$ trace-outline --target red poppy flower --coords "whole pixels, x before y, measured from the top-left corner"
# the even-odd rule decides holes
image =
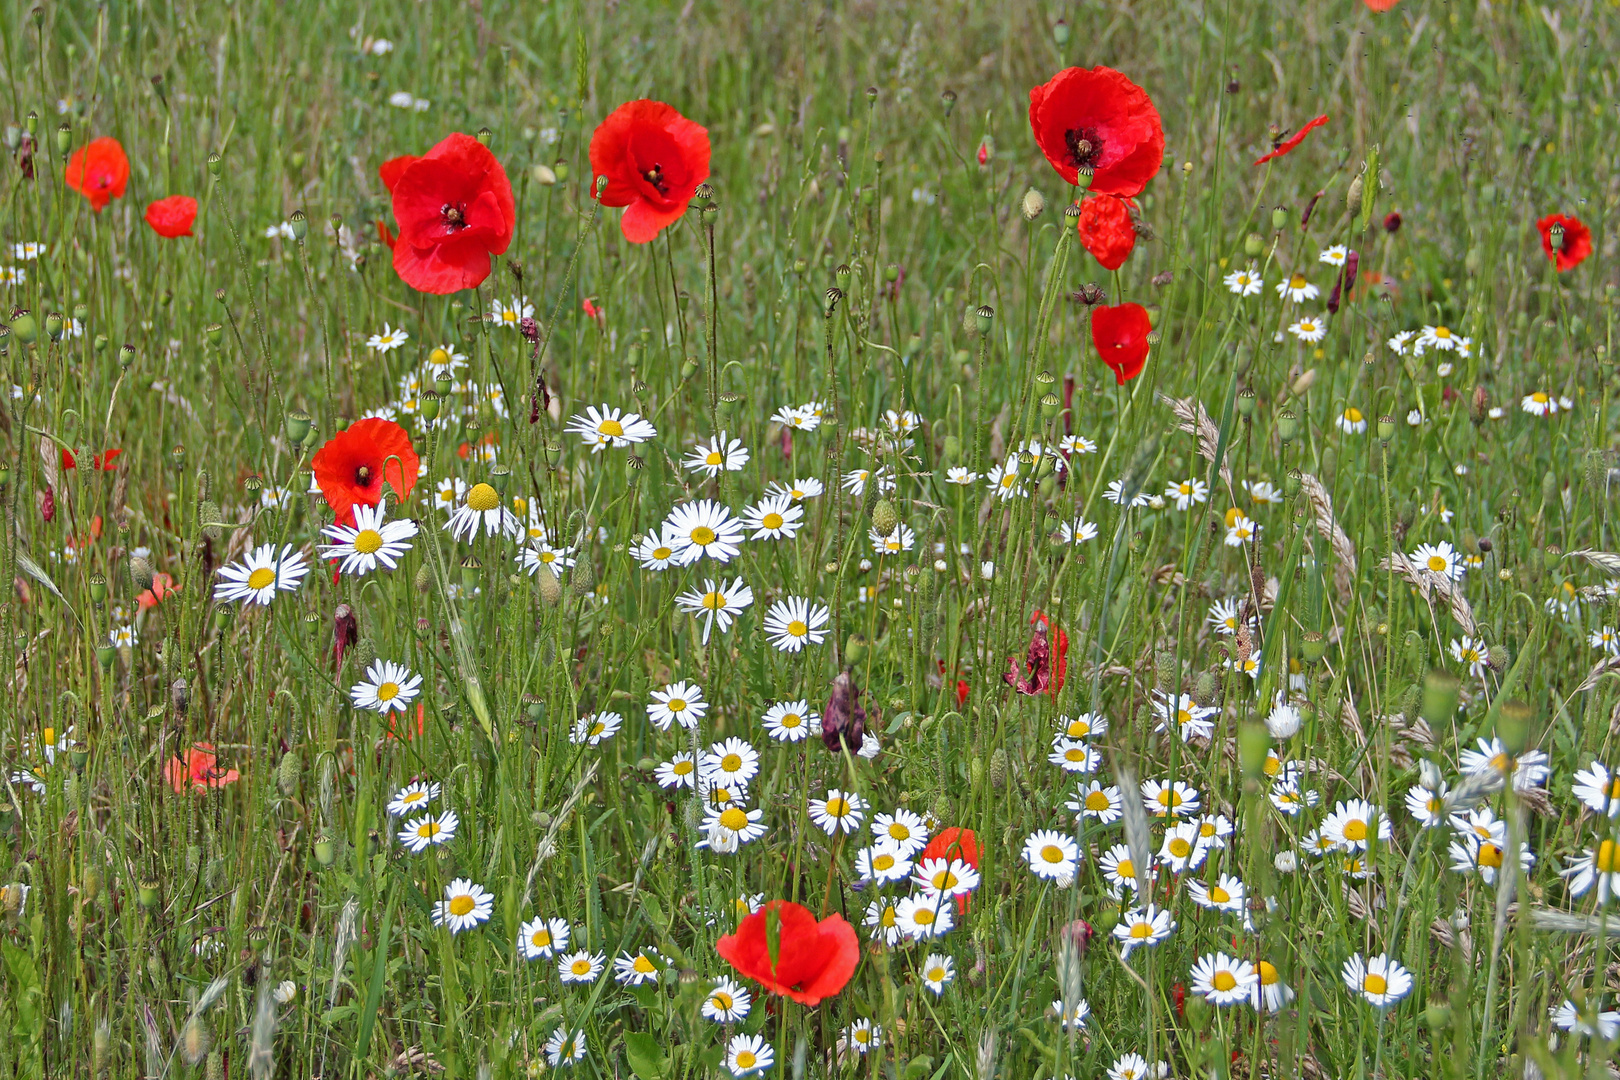
[[[1029,119],[1036,141],[1054,169],[1070,184],[1078,184],[1080,168],[1092,170],[1090,192],[1125,197],[1136,196],[1162,167],[1165,140],[1159,115],[1147,93],[1122,73],[1103,66],[1090,69],[1071,67],[1057,73],[1048,83],[1030,90]]]
[[[720,937],[715,950],[744,976],[759,982],[768,990],[809,1006],[839,993],[851,978],[859,959],[858,939],[854,928],[837,913],[818,922],[809,909],[790,901],[772,900],[742,920],[735,934]],[[771,934],[775,936],[775,958],[772,962]]]
[[[164,766],[164,775],[177,793],[184,793],[189,790],[202,792],[232,783],[240,778],[237,770],[218,767],[213,745],[208,743],[197,743],[181,756],[168,756]]]
[[[379,176],[390,195],[399,233],[393,248],[393,266],[403,281],[419,291],[443,295],[482,284],[491,271],[491,256],[503,254],[511,242],[515,221],[515,200],[506,173],[494,154],[474,137],[453,132],[422,157],[402,156],[387,161],[379,169]]]
[[[176,592],[174,580],[170,574],[159,572],[154,574],[151,587],[139,593],[137,597],[138,609],[143,611],[158,606],[164,598]]]
[[[120,143],[112,137],[100,137],[77,149],[69,158],[65,172],[65,182],[69,188],[78,191],[88,199],[94,211],[98,213],[113,199],[123,197],[129,174],[129,162]]]
[[[395,422],[379,418],[368,418],[357,421],[325,443],[314,455],[311,464],[315,479],[339,523],[354,524],[353,508],[357,505],[374,506],[380,501],[385,480],[389,483],[400,501],[407,499],[418,476],[419,459],[405,430]]]
[[[959,710],[965,705],[970,693],[970,685],[968,681],[963,679],[958,679],[956,683],[956,690],[957,706]]]
[[[92,458],[92,467],[98,471],[109,471],[114,468],[113,461],[124,452],[121,448],[113,448],[96,455]],[[69,450],[64,447],[61,451],[61,458],[63,469],[73,469],[77,467],[76,456]]]
[[[1136,237],[1135,225],[1131,217],[1129,201],[1108,195],[1093,195],[1082,202],[1078,219],[1078,232],[1081,242],[1106,270],[1116,270],[1126,261],[1134,248]]]
[[[933,859],[953,860],[959,859],[975,869],[980,867],[980,855],[975,833],[971,830],[958,827],[948,827],[931,838],[918,859],[919,865]],[[955,897],[960,915],[965,915],[970,906],[971,894],[961,893]]]
[[[607,177],[607,185],[598,197],[604,207],[627,207],[620,223],[624,237],[632,243],[647,243],[684,214],[696,190],[709,176],[711,147],[707,129],[688,119],[667,103],[640,99],[622,104],[595,129],[588,152],[594,177]]]
[[[385,735],[385,740],[398,740],[411,741],[422,736],[425,732],[425,708],[424,703],[418,702],[416,707],[415,722],[414,727],[408,722],[401,723],[397,714],[390,711],[388,729]]]
[[[1091,326],[1093,342],[1101,359],[1115,372],[1117,385],[1121,385],[1140,374],[1149,352],[1147,337],[1152,328],[1145,308],[1135,302],[1111,306],[1103,305],[1092,309]]]
[[[1537,224],[1542,240],[1542,246],[1548,258],[1555,261],[1557,271],[1561,273],[1570,270],[1586,259],[1592,252],[1590,229],[1576,217],[1562,214],[1554,214],[1540,219]],[[1552,241],[1552,230],[1555,225],[1563,228],[1562,248],[1555,251]]]
[[[1326,124],[1329,119],[1328,115],[1324,114],[1309,121],[1298,131],[1285,141],[1275,146],[1273,150],[1256,160],[1253,164],[1257,166],[1289,153],[1299,145],[1312,130]]]
[[[192,227],[197,216],[198,206],[196,199],[185,195],[172,195],[148,204],[144,218],[155,233],[166,238],[176,238],[192,235]]]
[[[1029,621],[1036,627],[1026,653],[1025,662],[1028,672],[1027,678],[1016,657],[1008,657],[1008,668],[1002,679],[1019,693],[1032,696],[1049,692],[1055,699],[1065,680],[1068,637],[1060,628],[1057,632],[1056,654],[1054,659],[1049,620],[1038,609]]]
[[[1374,12],[1380,13],[1386,12],[1395,7],[1399,0],[1364,0],[1365,6]]]

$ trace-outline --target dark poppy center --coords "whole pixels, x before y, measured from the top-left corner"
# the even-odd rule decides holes
[[[371,468],[367,465],[359,465],[355,471],[355,478],[357,485],[364,487],[368,486],[372,475]]]
[[[441,217],[446,227],[453,231],[457,231],[468,226],[465,211],[465,206],[447,203],[441,207]]]
[[[1066,131],[1064,137],[1069,153],[1070,162],[1077,168],[1095,168],[1101,156],[1103,143],[1099,132],[1093,128],[1079,128]]]
[[[668,189],[663,174],[661,164],[656,164],[643,172],[644,179],[650,184],[662,195],[667,194]]]

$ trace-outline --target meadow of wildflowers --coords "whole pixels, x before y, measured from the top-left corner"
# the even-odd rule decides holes
[[[1612,337],[1620,292],[1606,220],[1615,205],[1614,6],[1322,0],[1296,6],[1193,3],[473,3],[184,5],[148,2],[6,7],[0,233],[0,644],[0,1075],[24,1077],[871,1077],[875,1079],[1609,1077],[1620,1036],[1620,558]]]

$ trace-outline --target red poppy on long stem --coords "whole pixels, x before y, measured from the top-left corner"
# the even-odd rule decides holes
[[[368,418],[357,421],[325,443],[312,458],[311,464],[315,479],[339,523],[353,525],[355,505],[376,506],[381,499],[384,481],[389,484],[399,502],[407,499],[417,479],[419,459],[405,430],[397,423],[379,418]]]
[[[122,448],[112,448],[92,457],[92,468],[98,471],[110,471],[115,467],[114,462],[123,452]],[[66,469],[74,469],[78,466],[76,456],[69,450],[64,447],[61,451],[62,466]]]
[[[858,938],[853,927],[837,913],[819,921],[809,909],[790,901],[772,900],[742,920],[735,934],[720,937],[715,950],[744,976],[759,982],[769,991],[810,1006],[839,993],[851,978],[859,960]]]
[[[390,159],[379,168],[379,176],[390,195],[399,233],[392,247],[394,268],[404,282],[422,292],[442,295],[480,285],[491,272],[491,257],[505,253],[512,239],[515,222],[515,201],[507,175],[495,155],[474,137],[453,132],[420,158],[407,155]]]
[[[112,137],[100,137],[77,149],[69,158],[63,179],[68,187],[81,193],[90,203],[97,214],[113,199],[123,197],[129,174],[129,162],[120,143]]]
[[[144,217],[149,226],[160,236],[171,239],[192,235],[192,227],[198,214],[198,204],[195,198],[184,195],[172,195],[150,203],[146,209]]]
[[[1081,204],[1077,227],[1080,241],[1105,269],[1112,271],[1122,266],[1132,252],[1136,241],[1136,228],[1131,216],[1129,200],[1109,195],[1093,195],[1085,199]]]
[[[1115,372],[1117,385],[1122,385],[1140,374],[1149,352],[1148,336],[1152,329],[1146,309],[1134,302],[1111,306],[1098,306],[1091,312],[1091,326],[1093,342],[1101,359]]]
[[[138,594],[137,599],[138,609],[143,611],[157,606],[167,597],[177,592],[173,576],[163,572],[154,573],[151,586]]]
[[[1329,116],[1325,114],[1314,118],[1308,122],[1288,139],[1276,145],[1273,150],[1256,160],[1253,164],[1257,166],[1286,155],[1299,146],[1310,132],[1316,128],[1326,124],[1329,120]]]
[[[647,243],[684,214],[694,194],[709,175],[711,148],[707,129],[686,117],[666,103],[644,99],[626,102],[609,115],[594,131],[589,150],[593,177],[607,177],[606,187],[597,197],[604,206],[626,208],[621,220],[622,235],[632,243]]]
[[[1537,222],[1545,254],[1555,262],[1557,271],[1563,273],[1577,266],[1591,254],[1592,248],[1590,229],[1576,217],[1559,213],[1544,217]],[[1558,247],[1554,245],[1554,229],[1561,230]]]
[[[1072,67],[1059,72],[1045,84],[1030,90],[1029,120],[1036,140],[1052,167],[1070,184],[1080,184],[1081,170],[1090,170],[1090,192],[1123,197],[1136,196],[1162,167],[1164,153],[1164,138],[1160,117],[1148,93],[1123,74],[1102,65],[1092,69]]]
[[[209,743],[196,743],[182,755],[168,756],[164,766],[164,776],[178,794],[189,791],[204,792],[235,782],[239,779],[239,772],[234,769],[223,769],[218,766],[213,745]]]

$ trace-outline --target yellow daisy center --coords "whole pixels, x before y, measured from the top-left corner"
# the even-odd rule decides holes
[[[717,533],[709,527],[700,525],[692,530],[689,537],[692,542],[699,546],[706,546],[714,542],[717,538]]]
[[[1500,847],[1492,843],[1487,843],[1480,846],[1478,858],[1479,865],[1484,867],[1501,868],[1503,860],[1503,852]]]
[[[1427,561],[1427,568],[1432,572],[1438,573],[1445,572],[1448,568],[1448,561],[1443,556],[1437,555],[1431,555]]]
[[[1617,865],[1616,846],[1614,840],[1604,840],[1594,855],[1593,864],[1599,871],[1606,873],[1613,872]]]
[[[841,818],[849,813],[849,803],[841,797],[828,799],[825,806],[825,814],[830,817]]]
[[[942,982],[946,978],[947,972],[942,966],[935,966],[928,969],[925,974],[925,977],[928,981],[936,983]]]
[[[1363,981],[1364,990],[1370,995],[1382,995],[1388,990],[1387,980],[1382,976],[1376,974],[1368,973]]]
[[[937,891],[943,891],[954,888],[958,885],[959,879],[949,870],[937,872],[931,879],[932,886]]]
[[[1344,413],[1345,419],[1351,423],[1358,423],[1362,421],[1363,417],[1362,413],[1356,408],[1352,406],[1346,409]]]
[[[918,908],[915,912],[913,917],[915,922],[921,925],[931,925],[935,919],[935,914],[933,910],[928,908]]]
[[[1219,886],[1215,886],[1210,889],[1208,893],[1209,899],[1215,903],[1225,903],[1230,901],[1231,897],[1227,890]]]
[[[1135,877],[1134,862],[1129,859],[1120,859],[1116,866],[1116,875],[1122,879],[1130,879]]]
[[[1137,922],[1130,928],[1130,935],[1133,939],[1142,940],[1151,937],[1153,930],[1152,924],[1147,922]]]
[[[400,692],[400,688],[398,684],[390,681],[380,684],[376,691],[376,697],[379,702],[386,702],[392,700],[398,696]]]
[[[710,1002],[717,1010],[724,1011],[729,1011],[733,1008],[734,1000],[730,994],[721,991],[717,991],[710,997]]]
[[[254,590],[262,590],[269,587],[274,583],[276,576],[274,569],[267,567],[261,567],[251,572],[246,583],[248,588]]]
[[[1065,751],[1064,757],[1067,761],[1075,763],[1083,762],[1086,758],[1086,750],[1082,747],[1072,747]]]
[[[764,515],[761,523],[764,528],[771,530],[775,530],[779,529],[783,526],[784,522],[783,516],[775,512],[771,512]]]
[[[718,451],[710,451],[705,457],[705,465],[710,466],[718,466],[723,464],[724,458],[722,454]]]
[[[790,636],[797,637],[806,637],[808,632],[808,627],[806,623],[800,620],[795,619],[790,622],[787,628],[787,632]]]
[[[779,726],[784,729],[790,730],[795,729],[803,723],[803,719],[798,713],[786,713],[781,718],[779,722]]]
[[[472,896],[465,894],[455,896],[450,902],[449,909],[451,914],[459,917],[467,915],[474,910],[476,904]]]
[[[542,928],[535,931],[531,936],[531,945],[537,948],[545,948],[551,946],[552,938],[550,932],[546,928]]]
[[[1261,960],[1257,965],[1258,974],[1262,985],[1270,986],[1278,982],[1279,974],[1275,966],[1267,961]]]
[[[894,822],[888,827],[887,832],[890,837],[898,841],[904,841],[909,839],[911,834],[909,827],[899,822]]]
[[[880,925],[886,928],[891,928],[895,926],[897,917],[896,909],[892,906],[886,906],[880,919]]]
[[[721,761],[720,766],[723,771],[730,772],[736,772],[741,768],[743,763],[740,755],[732,753],[724,756]]]
[[[1446,326],[1440,326],[1435,329],[1434,335],[1436,339],[1445,340],[1452,337],[1452,332]]]
[[[622,424],[617,419],[607,419],[600,422],[597,429],[600,434],[615,437],[622,437],[625,433]]]
[[[441,831],[441,828],[437,822],[429,820],[424,822],[418,826],[417,835],[424,839],[431,839]]]
[[[1366,821],[1359,819],[1354,819],[1344,824],[1343,833],[1346,839],[1352,841],[1363,841],[1367,838],[1369,830]]]
[[[576,975],[581,976],[589,974],[592,966],[590,961],[582,958],[574,961],[571,965],[571,972]]]
[[[1291,277],[1288,288],[1296,290],[1304,288],[1307,283],[1305,278],[1301,275],[1296,274]]]
[[[1184,858],[1190,854],[1192,847],[1189,841],[1182,837],[1175,837],[1169,844],[1168,849],[1172,855],[1178,858]]]
[[[383,547],[383,538],[377,530],[371,529],[360,530],[355,538],[352,545],[356,551],[362,554],[373,554]]]
[[[1221,970],[1214,975],[1212,982],[1214,989],[1220,992],[1228,992],[1235,988],[1237,981],[1235,976],[1229,971]]]
[[[632,966],[635,971],[642,974],[650,974],[656,971],[655,965],[643,954],[637,956],[633,962]]]
[[[491,485],[484,483],[480,483],[473,486],[468,492],[466,498],[466,504],[469,509],[480,513],[490,511],[499,507],[500,503],[499,495]]]
[[[680,776],[688,775],[693,772],[694,766],[692,762],[687,760],[681,760],[674,763],[672,770],[675,775]]]
[[[1531,396],[1532,400],[1539,404],[1546,404],[1550,400],[1550,396],[1546,392],[1536,391]]]
[[[1065,859],[1064,853],[1061,847],[1053,844],[1049,844],[1042,847],[1040,853],[1044,862],[1051,864],[1057,864],[1062,863]]]
[[[710,610],[719,610],[726,607],[726,598],[723,593],[717,591],[705,594],[703,601],[703,608]]]
[[[1107,795],[1102,790],[1089,792],[1084,801],[1084,808],[1089,811],[1098,812],[1108,810],[1111,804]]]
[[[663,546],[658,546],[653,550],[652,555],[653,559],[661,561],[669,559],[673,553],[669,547]]]
[[[756,1056],[753,1052],[746,1050],[737,1052],[736,1059],[737,1066],[741,1069],[748,1069],[754,1067],[756,1060]]]

